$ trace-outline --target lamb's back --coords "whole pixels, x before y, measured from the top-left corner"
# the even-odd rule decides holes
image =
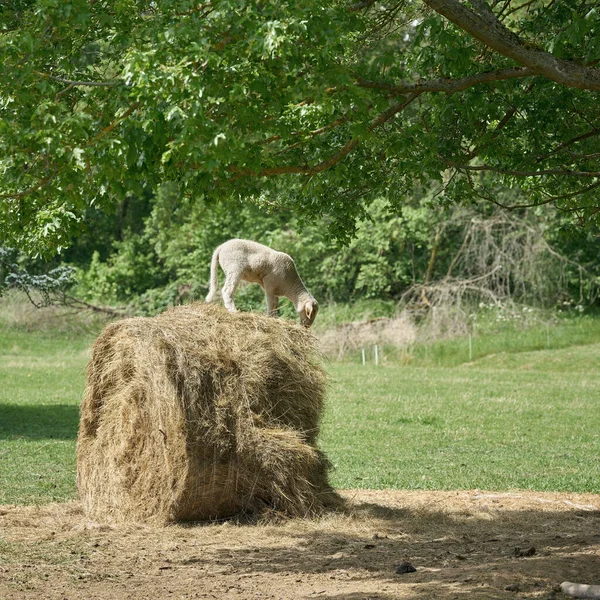
[[[275,273],[282,277],[288,277],[290,273],[296,273],[294,261],[290,256],[282,252],[277,251],[255,241],[240,239],[232,239],[221,245],[219,250],[221,262],[224,265],[228,263],[234,263],[243,269],[245,274],[249,275],[251,273],[260,277],[263,277],[271,273]]]

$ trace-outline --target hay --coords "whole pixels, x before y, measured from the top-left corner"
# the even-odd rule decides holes
[[[281,320],[248,313],[229,313],[219,306],[198,303],[174,308],[156,317],[127,319],[108,325],[95,342],[82,406],[77,450],[78,488],[87,517],[96,520],[167,522],[223,518],[242,513],[257,513],[266,509],[291,516],[311,516],[340,501],[327,482],[328,462],[316,445],[326,383],[325,374],[314,358],[314,341],[308,330]]]

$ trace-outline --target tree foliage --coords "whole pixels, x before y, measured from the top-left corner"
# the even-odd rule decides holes
[[[599,223],[600,149],[598,142],[600,131],[600,6],[590,0],[495,0],[434,0],[346,1],[266,0],[257,4],[234,0],[6,0],[0,7],[0,233],[6,244],[49,255],[69,245],[92,210],[113,212],[133,197],[151,196],[170,185],[181,203],[246,198],[263,207],[285,207],[306,222],[327,217],[331,233],[347,237],[375,198],[386,195],[397,214],[416,186],[429,186],[438,205],[481,199],[497,203],[502,189],[519,187],[523,205],[554,204],[583,223]]]

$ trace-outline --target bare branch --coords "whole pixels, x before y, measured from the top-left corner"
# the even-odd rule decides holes
[[[563,256],[548,244],[544,237],[544,227],[539,223],[531,222],[513,213],[499,210],[485,219],[467,209],[454,213],[446,223],[453,232],[458,228],[463,241],[453,258],[445,276],[422,284],[414,284],[402,295],[401,303],[409,313],[422,319],[421,333],[426,336],[428,332],[435,337],[468,333],[469,327],[469,313],[473,305],[482,302],[518,314],[521,319],[536,318],[528,310],[525,314],[515,303],[546,305],[569,296],[573,267],[579,272],[580,302],[587,296],[589,302],[597,298],[598,288],[593,275],[582,265]]]
[[[92,304],[65,293],[62,303],[58,302],[55,304],[62,305],[79,310],[89,310],[93,312],[101,313],[120,318],[128,316],[126,312],[107,306],[101,306]]]

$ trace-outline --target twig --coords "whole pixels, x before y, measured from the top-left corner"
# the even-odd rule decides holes
[[[535,171],[525,171],[501,168],[486,164],[480,165],[471,165],[465,164],[440,156],[441,159],[448,165],[460,170],[477,171],[477,172],[484,171],[507,175],[517,176],[536,177],[559,175],[561,176],[593,178],[600,177],[600,171],[578,171],[567,169],[547,169]]]
[[[458,79],[441,78],[427,81],[409,84],[388,84],[369,80],[358,77],[357,82],[358,87],[377,89],[395,93],[396,94],[415,93],[443,92],[450,94],[465,90],[476,85],[505,80],[516,79],[528,77],[536,74],[534,70],[524,67],[519,67],[481,73]]]
[[[70,87],[77,86],[85,86],[108,87],[114,87],[125,83],[121,80],[95,81],[72,80],[52,75],[37,71],[33,71],[36,75],[62,83],[66,84]],[[62,94],[67,90],[63,90]]]

